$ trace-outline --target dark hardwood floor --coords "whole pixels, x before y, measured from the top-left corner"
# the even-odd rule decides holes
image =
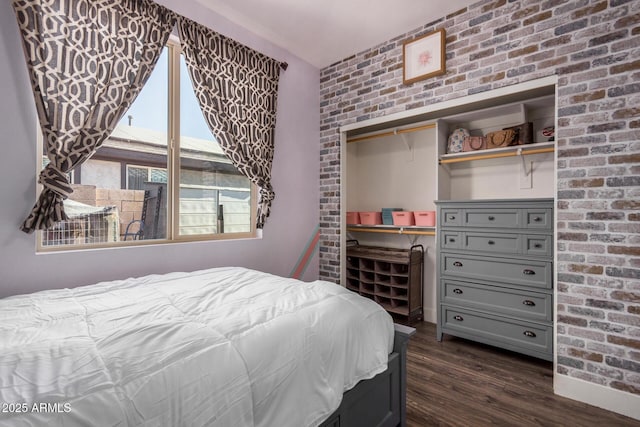
[[[442,342],[437,342],[434,324],[422,322],[415,325],[417,332],[409,342],[407,362],[408,366],[407,413],[407,427],[440,426],[588,426],[640,426],[640,421],[553,394],[553,364],[549,362],[446,335]]]

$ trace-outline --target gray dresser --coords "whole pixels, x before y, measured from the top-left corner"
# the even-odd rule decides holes
[[[553,232],[554,228],[553,199],[512,199],[504,200],[437,201],[438,213],[438,243],[437,288],[438,302],[437,337],[440,342],[445,333],[549,360],[553,359]]]

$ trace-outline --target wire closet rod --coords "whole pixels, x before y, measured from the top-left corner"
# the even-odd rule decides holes
[[[546,148],[534,149],[510,152],[506,152],[480,155],[460,157],[445,159],[440,159],[440,164],[444,164],[462,162],[477,160],[491,159],[496,158],[509,157],[521,155],[548,153],[554,152],[556,148],[550,147]]]
[[[396,129],[392,131],[376,134],[368,135],[360,137],[356,137],[347,139],[347,143],[358,142],[371,139],[382,137],[391,136],[399,134],[408,133],[429,129],[437,127],[435,124],[426,124],[428,125],[423,125],[415,127],[402,129]]]

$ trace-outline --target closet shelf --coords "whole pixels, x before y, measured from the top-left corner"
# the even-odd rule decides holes
[[[440,156],[439,163],[444,164],[464,162],[476,160],[482,160],[523,155],[539,154],[546,153],[551,153],[555,151],[555,144],[554,140],[549,142],[542,142],[531,144],[506,147],[487,150],[447,154]]]
[[[347,231],[354,232],[361,232],[384,233],[390,234],[413,235],[420,235],[435,236],[435,227],[411,226],[376,225],[347,225]]]

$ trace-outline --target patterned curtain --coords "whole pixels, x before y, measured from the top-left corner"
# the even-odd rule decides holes
[[[184,17],[178,17],[178,27],[183,52],[194,90],[207,124],[223,150],[237,169],[260,188],[256,227],[261,228],[269,215],[271,203],[275,195],[271,182],[271,171],[274,152],[274,134],[278,85],[280,69],[287,66],[277,61]]]
[[[25,55],[44,141],[45,150],[50,162],[41,172],[39,181],[44,187],[34,208],[21,227],[25,232],[49,228],[66,218],[63,202],[73,191],[65,175],[89,158],[110,134],[141,90],[150,75],[175,24],[176,17],[173,12],[148,0],[13,0],[13,6],[22,36]]]

